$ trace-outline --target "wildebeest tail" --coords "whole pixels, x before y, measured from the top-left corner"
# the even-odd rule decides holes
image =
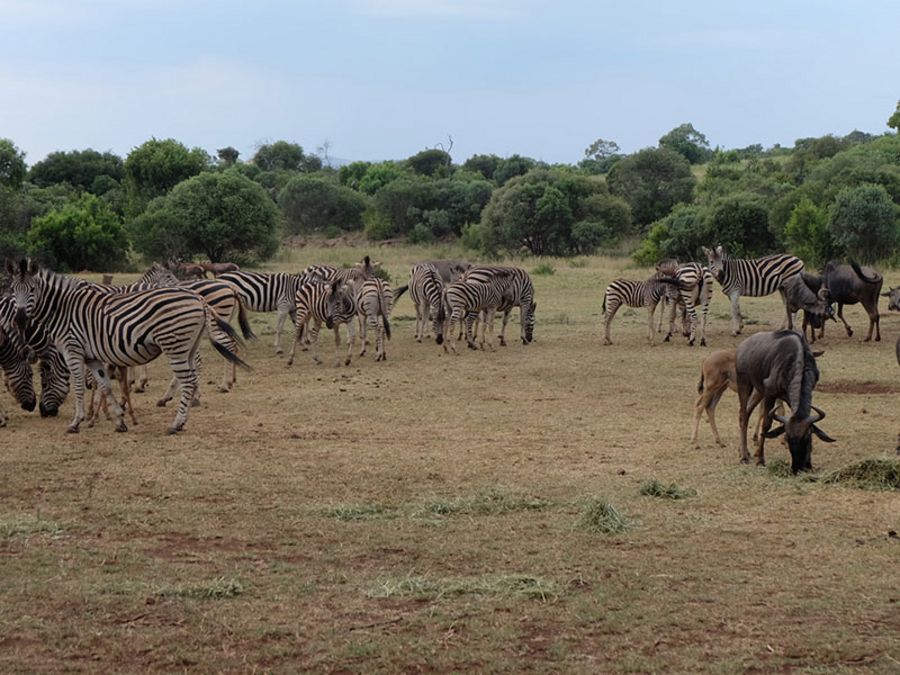
[[[851,258],[848,262],[858,277],[864,281],[864,282],[874,284],[879,283],[883,280],[878,276],[874,277],[870,277],[866,275],[858,264],[853,260]]]

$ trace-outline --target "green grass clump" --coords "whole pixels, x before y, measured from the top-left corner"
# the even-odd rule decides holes
[[[900,460],[882,459],[868,459],[834,471],[824,477],[823,482],[830,484],[845,484],[862,489],[877,491],[900,491]]]
[[[199,600],[224,599],[235,597],[243,593],[244,587],[238,580],[221,577],[204,584],[188,586],[164,587],[157,589],[156,594],[165,597],[176,597]]]
[[[573,268],[585,268],[588,263],[587,259],[583,258],[572,258],[568,260],[568,265]]]
[[[694,496],[698,493],[692,489],[681,489],[675,483],[665,486],[654,478],[641,484],[639,492],[642,495],[676,500]]]
[[[62,532],[62,528],[58,523],[51,521],[43,520],[39,515],[35,517],[31,516],[13,515],[15,516],[0,517],[0,539],[8,539],[18,535],[41,534],[58,534]]]
[[[438,579],[415,575],[409,575],[401,577],[381,577],[367,593],[372,598],[412,597],[422,599],[435,599],[468,595],[487,596],[522,597],[544,601],[559,597],[564,590],[557,582],[529,575],[512,574],[510,575],[493,575],[457,578],[453,579]]]
[[[551,264],[543,263],[532,269],[532,274],[538,276],[547,276],[554,275],[556,270]]]
[[[578,528],[594,533],[609,534],[616,534],[624,532],[631,528],[631,522],[609,502],[599,498],[593,498],[586,505],[577,523]]]
[[[424,514],[443,516],[462,514],[473,515],[497,515],[517,511],[542,510],[552,506],[551,502],[541,498],[511,494],[496,490],[491,490],[453,499],[434,499],[425,503],[421,510]]]
[[[779,458],[767,462],[766,467],[767,472],[775,477],[784,478],[788,478],[792,477],[791,464],[786,459]]]

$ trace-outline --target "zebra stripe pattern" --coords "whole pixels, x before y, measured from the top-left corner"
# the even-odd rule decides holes
[[[313,324],[308,330],[314,362],[321,363],[318,353],[318,336],[323,323],[330,329],[334,329],[336,353],[336,365],[341,365],[339,324],[346,324],[348,332],[348,348],[344,364],[350,366],[353,346],[355,342],[356,330],[355,322],[358,312],[355,295],[352,289],[336,281],[326,282],[318,278],[301,286],[295,294],[295,334],[287,364],[289,367],[293,363],[297,344],[303,340],[307,324],[311,320]]]
[[[679,285],[677,280],[671,277],[663,276],[655,276],[645,281],[622,279],[617,279],[610,283],[605,292],[603,302],[604,344],[608,345],[612,344],[610,333],[611,322],[619,308],[623,305],[636,308],[641,307],[647,308],[648,312],[649,327],[648,338],[651,344],[653,343],[653,319],[657,305],[666,295],[675,299],[675,290]]]
[[[386,354],[384,344],[385,338],[390,339],[390,327],[389,320],[393,302],[393,293],[389,284],[381,279],[373,278],[363,282],[356,294],[356,302],[360,323],[362,348],[359,356],[365,355],[367,346],[366,337],[367,328],[372,329],[376,335],[376,361],[386,360]],[[381,323],[377,320],[381,317]]]
[[[803,262],[795,256],[787,254],[777,254],[754,259],[731,259],[720,245],[713,250],[703,249],[708,258],[709,270],[722,286],[723,293],[730,298],[732,307],[732,335],[739,335],[744,326],[739,303],[740,296],[761,297],[779,290],[786,279],[801,272],[804,266]],[[786,299],[782,290],[782,298],[788,311]]]
[[[511,276],[506,290],[497,311],[503,313],[503,317],[499,342],[501,346],[506,346],[505,332],[512,309],[518,306],[520,313],[520,337],[523,344],[529,344],[533,339],[536,304],[534,300],[534,290],[532,281],[529,274],[523,269],[516,267],[486,266],[473,266],[463,274],[463,278],[480,278],[484,279],[499,272],[509,272]]]
[[[414,304],[416,312],[415,340],[420,343],[423,338],[427,336],[429,319],[433,321],[433,331],[436,336],[440,330],[438,320],[440,313],[442,295],[444,284],[442,277],[436,267],[430,263],[420,263],[413,266],[410,271],[410,279],[408,285],[397,289],[394,298],[399,298],[405,290],[409,289],[410,298]]]
[[[485,312],[485,330],[481,330],[480,345],[484,349],[486,332],[492,334],[488,344],[493,350],[493,319],[495,311],[501,304],[511,282],[511,271],[507,269],[496,271],[491,274],[475,274],[471,276],[465,276],[447,285],[444,290],[441,321],[443,330],[437,337],[436,341],[447,352],[449,343],[450,350],[457,354],[453,339],[446,339],[445,335],[449,338],[454,334],[454,328],[458,325],[466,324],[467,345],[471,349],[477,349],[471,334],[471,326],[466,320],[469,313]],[[442,324],[447,320],[446,331]]]
[[[181,386],[181,400],[170,433],[175,433],[183,428],[198,383],[197,356],[201,337],[206,330],[214,348],[227,358],[245,366],[223,341],[238,338],[231,326],[216,318],[210,308],[197,293],[185,289],[169,288],[125,294],[102,293],[73,279],[22,262],[18,269],[7,260],[7,269],[13,279],[11,284],[17,324],[23,326],[29,319],[42,326],[62,349],[73,380],[76,399],[76,412],[68,431],[76,433],[85,417],[84,396],[85,386],[84,365],[89,368],[102,393],[112,402],[117,430],[126,431],[122,408],[112,396],[105,363],[120,367],[145,364],[165,353]]]
[[[34,410],[36,403],[36,398],[33,383],[33,375],[32,370],[15,338],[13,331],[0,327],[0,366],[4,373],[7,386],[23,410],[30,411]],[[0,426],[5,426],[8,418],[5,412],[0,408]]]
[[[694,346],[699,331],[701,346],[706,346],[705,330],[708,317],[709,305],[712,295],[713,277],[708,269],[696,263],[688,263],[676,267],[670,274],[679,282],[677,303],[672,303],[670,312],[669,331],[663,341],[669,341],[674,331],[675,317],[678,303],[682,305],[690,322],[690,328],[688,344]],[[697,311],[698,305],[700,309],[699,318]]]

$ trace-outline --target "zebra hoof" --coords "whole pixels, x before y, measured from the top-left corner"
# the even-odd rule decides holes
[[[74,434],[79,433],[80,430],[78,425],[70,425],[67,429],[67,433]]]
[[[167,404],[169,399],[161,399],[156,402],[157,407],[165,407]]]
[[[700,342],[700,346],[707,346],[707,342],[706,342],[705,338],[702,338]]]
[[[351,364],[351,358],[347,357],[343,363],[344,366],[350,366]],[[340,363],[337,364],[340,365]]]
[[[232,392],[230,387],[221,386],[221,385],[217,387],[217,391],[220,393],[228,393]]]
[[[191,403],[191,407],[199,407],[201,406],[201,402],[198,398],[194,398]]]
[[[123,432],[127,432],[127,426],[123,423],[115,426],[115,431],[118,432],[122,433]]]
[[[743,464],[749,464],[749,457],[741,457],[740,459],[740,463]]]
[[[174,435],[178,433],[181,429],[181,427],[173,426],[168,428],[166,432],[168,436],[169,435]]]
[[[284,354],[283,353],[283,349],[279,348],[275,350],[275,354],[278,355]]]

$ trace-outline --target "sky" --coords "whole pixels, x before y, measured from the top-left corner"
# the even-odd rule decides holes
[[[578,163],[586,147],[599,138],[615,141],[625,153],[656,145],[662,134],[688,121],[716,147],[737,148],[753,144],[791,146],[797,138],[862,131],[881,134],[900,97],[900,1],[744,0],[585,0],[0,0],[0,136],[12,139],[32,165],[54,150],[105,149],[124,156],[149,138],[172,138],[215,154],[216,149],[233,145],[248,160],[262,143],[288,139],[312,153],[328,144],[328,156],[345,160],[400,159],[441,144],[459,164],[475,153],[520,154],[551,162]]]

